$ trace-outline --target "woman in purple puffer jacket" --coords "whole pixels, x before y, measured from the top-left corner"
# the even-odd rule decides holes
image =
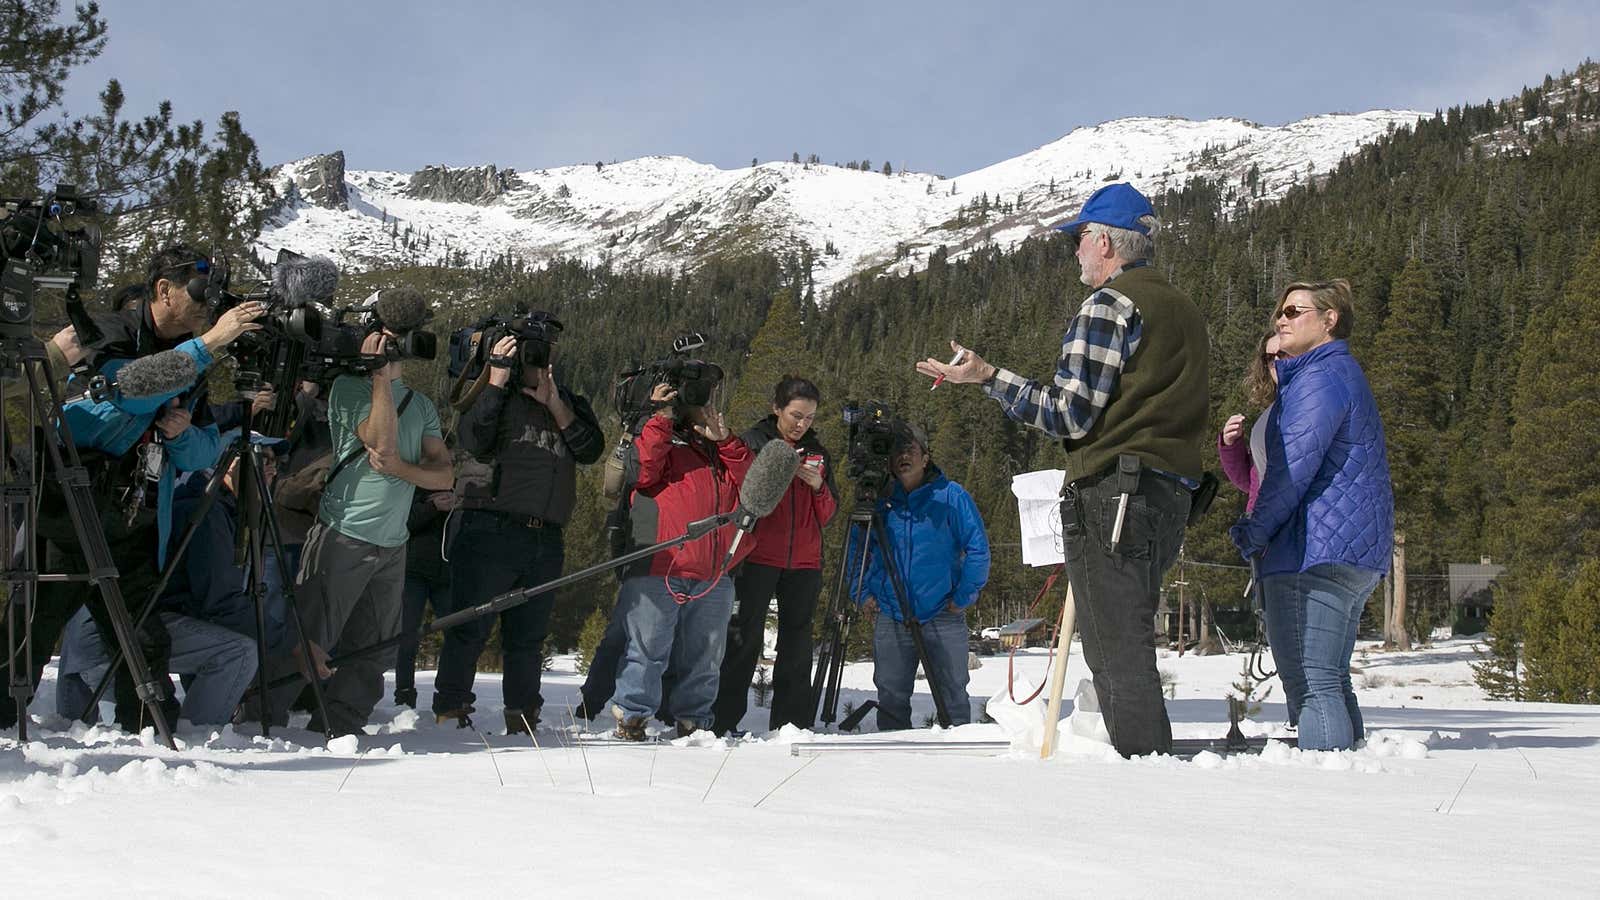
[[[1298,708],[1299,747],[1314,750],[1350,749],[1363,736],[1363,723],[1350,680],[1349,665],[1361,612],[1378,579],[1389,569],[1394,529],[1393,501],[1383,426],[1368,382],[1345,341],[1354,323],[1350,284],[1338,281],[1289,284],[1277,305],[1274,317],[1282,350],[1292,357],[1275,362],[1280,391],[1265,430],[1266,465],[1253,511],[1230,530],[1230,537],[1246,559],[1256,559],[1274,656],[1293,716]]]
[[[1265,444],[1266,426],[1277,395],[1276,360],[1289,358],[1281,349],[1276,329],[1270,329],[1258,340],[1255,354],[1247,367],[1244,382],[1247,402],[1253,407],[1262,410],[1245,441],[1245,416],[1241,414],[1230,416],[1218,437],[1217,450],[1224,473],[1233,485],[1247,494],[1246,516],[1253,510],[1266,460]]]

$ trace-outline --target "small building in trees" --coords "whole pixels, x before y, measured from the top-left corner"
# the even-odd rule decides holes
[[[1451,604],[1453,632],[1457,634],[1477,634],[1486,630],[1493,605],[1493,585],[1506,568],[1502,565],[1494,564],[1489,557],[1482,557],[1478,564],[1448,564],[1449,599]]]

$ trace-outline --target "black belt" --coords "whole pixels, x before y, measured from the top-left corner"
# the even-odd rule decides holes
[[[562,523],[552,522],[536,516],[529,516],[518,513],[488,509],[477,509],[468,511],[494,516],[504,525],[531,530],[552,529],[558,530],[562,528]]]

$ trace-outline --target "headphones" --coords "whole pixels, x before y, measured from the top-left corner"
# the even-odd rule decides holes
[[[165,271],[171,271],[192,266],[197,274],[185,283],[185,292],[192,301],[214,307],[219,303],[228,286],[229,277],[225,261],[219,260],[215,261],[201,254],[194,260],[169,266]]]

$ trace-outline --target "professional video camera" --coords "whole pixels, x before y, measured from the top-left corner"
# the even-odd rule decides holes
[[[83,344],[92,344],[101,337],[83,304],[79,291],[93,286],[97,276],[101,241],[99,226],[87,218],[97,213],[93,200],[80,196],[74,185],[58,184],[53,194],[41,199],[0,198],[0,247],[4,252],[3,270],[0,274],[0,335],[18,338],[31,337],[35,294],[38,287],[63,288],[66,293],[66,311]]]
[[[893,474],[893,457],[910,437],[909,426],[894,416],[888,406],[878,401],[862,402],[851,400],[846,402],[843,415],[847,428],[847,475],[856,482],[858,496],[878,497]]]
[[[191,296],[202,295],[213,322],[228,310],[248,300],[264,303],[267,311],[258,320],[263,329],[242,334],[229,346],[229,355],[237,362],[236,385],[243,392],[268,384],[283,392],[289,390],[309,356],[322,348],[325,335],[324,317],[317,305],[331,299],[340,278],[336,264],[324,258],[310,257],[280,249],[269,283],[249,293],[235,293],[230,289],[231,275],[226,257],[204,260],[195,267],[200,271],[187,288]]]
[[[420,328],[433,317],[425,297],[420,291],[405,286],[376,291],[362,304],[335,310],[317,352],[325,366],[359,374],[371,372],[389,363],[409,359],[431,360],[437,356],[437,336]],[[364,354],[361,347],[368,336],[385,328],[392,333],[381,354]]]
[[[458,329],[450,335],[448,372],[452,378],[475,380],[488,363],[493,347],[507,335],[517,337],[517,350],[512,359],[513,381],[517,379],[523,366],[541,369],[550,365],[554,357],[555,346],[564,327],[560,321],[544,311],[530,311],[526,305],[518,303],[510,315],[492,314],[474,324]]]
[[[671,356],[619,373],[612,394],[613,405],[626,423],[653,410],[655,406],[651,398],[655,385],[666,383],[678,392],[673,404],[676,409],[704,406],[710,403],[723,378],[723,368],[712,363],[690,357],[691,353],[705,345],[706,339],[702,333],[690,333],[674,338]]]

